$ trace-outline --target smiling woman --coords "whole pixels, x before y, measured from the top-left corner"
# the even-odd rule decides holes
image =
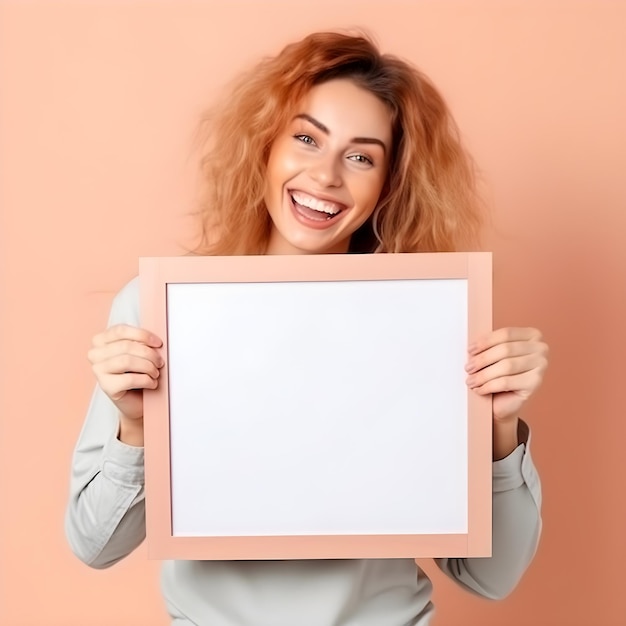
[[[367,37],[319,32],[285,48],[278,56],[263,61],[234,86],[231,96],[204,120],[202,169],[205,192],[199,212],[200,234],[196,255],[431,252],[456,250],[476,244],[481,214],[471,161],[458,140],[458,133],[443,99],[425,76],[403,61],[380,53]],[[233,626],[242,624],[368,626],[427,625],[433,612],[430,581],[412,559],[371,560],[231,562],[217,561],[169,561],[163,567],[163,592],[174,625]],[[92,567],[108,567],[130,554],[145,538],[145,512],[142,390],[158,388],[163,359],[161,339],[139,326],[137,280],[132,281],[116,296],[107,329],[95,336],[89,356],[98,383],[74,455],[71,492],[66,525],[68,539],[77,556]],[[505,328],[471,340],[466,367],[468,388],[480,395],[493,394],[493,557],[480,559],[439,559],[436,564],[458,584],[488,598],[502,598],[514,588],[533,557],[540,535],[540,485],[529,451],[529,430],[519,418],[521,407],[540,385],[547,362],[547,349],[537,329]],[[419,498],[419,493],[406,493],[407,498]]]
[[[379,200],[388,173],[388,161],[392,143],[391,111],[375,96],[348,79],[335,79],[313,87],[298,106],[300,111],[280,134],[272,145],[267,166],[267,189],[265,201],[272,224],[267,250],[269,254],[292,253],[344,253],[348,251],[351,235],[371,218]]]
[[[200,208],[201,236],[195,254],[267,254],[279,184],[270,173],[284,167],[283,177],[296,174],[286,170],[303,166],[307,156],[307,179],[301,189],[282,181],[287,187],[324,199],[351,201],[343,184],[353,190],[383,174],[383,181],[372,209],[353,233],[347,233],[359,220],[337,220],[337,236],[331,238],[337,246],[340,232],[349,237],[350,252],[429,252],[476,248],[483,214],[481,201],[476,191],[473,162],[459,140],[459,132],[441,95],[423,73],[392,55],[380,53],[367,37],[330,33],[317,33],[287,47],[276,57],[268,58],[238,78],[226,100],[207,112],[199,130],[204,191]],[[291,139],[305,144],[306,150],[287,149]],[[331,183],[309,179],[313,176],[333,176]],[[346,161],[336,159],[342,147]],[[303,248],[311,252],[325,251]]]

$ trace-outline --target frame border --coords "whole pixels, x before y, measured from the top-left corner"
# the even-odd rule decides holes
[[[166,291],[169,283],[228,282],[285,282],[420,279],[468,279],[468,339],[492,330],[492,254],[487,252],[353,255],[146,257],[139,259],[141,325],[162,338],[165,362],[157,390],[144,390],[146,524],[149,559],[255,560],[461,557],[491,557],[492,489],[492,419],[491,396],[482,397],[468,390],[468,530],[467,534],[263,536],[228,537],[179,537],[172,534],[169,413],[167,313]]]

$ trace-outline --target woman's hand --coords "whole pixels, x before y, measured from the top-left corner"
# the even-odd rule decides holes
[[[492,332],[469,346],[469,359],[466,368],[468,374],[467,385],[480,395],[493,394],[493,419],[503,421],[518,417],[523,403],[540,387],[548,362],[548,346],[543,341],[539,330],[532,328],[504,328]]]
[[[139,431],[141,441],[143,437],[143,389],[155,389],[158,385],[160,370],[164,363],[158,349],[162,345],[162,341],[147,330],[127,325],[116,325],[95,336],[92,341],[92,346],[87,355],[99,385],[120,411],[121,432],[120,439],[124,441],[123,434],[125,426],[132,420],[130,430]],[[137,436],[132,436],[134,445],[140,445]]]
[[[517,435],[518,418],[523,404],[540,387],[548,362],[548,346],[543,341],[541,332],[533,328],[504,328],[492,332],[471,344],[468,349],[469,356],[466,370],[468,374],[467,383],[470,388],[480,395],[493,394],[493,411],[494,427],[493,456],[494,460],[503,458],[515,449],[519,443]]]

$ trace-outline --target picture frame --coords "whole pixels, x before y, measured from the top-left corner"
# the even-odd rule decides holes
[[[141,325],[162,338],[164,360],[157,390],[144,390],[146,525],[149,558],[220,560],[394,558],[491,556],[491,501],[492,429],[491,398],[478,396],[464,385],[468,341],[491,330],[492,265],[490,252],[399,254],[140,258]]]

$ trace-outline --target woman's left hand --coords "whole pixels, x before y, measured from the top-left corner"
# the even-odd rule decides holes
[[[505,422],[517,418],[524,403],[536,390],[541,384],[548,362],[548,348],[539,330],[532,328],[499,328],[472,343],[468,349],[469,356],[466,368],[468,374],[467,385],[480,395],[493,394],[493,416],[495,421]]]

